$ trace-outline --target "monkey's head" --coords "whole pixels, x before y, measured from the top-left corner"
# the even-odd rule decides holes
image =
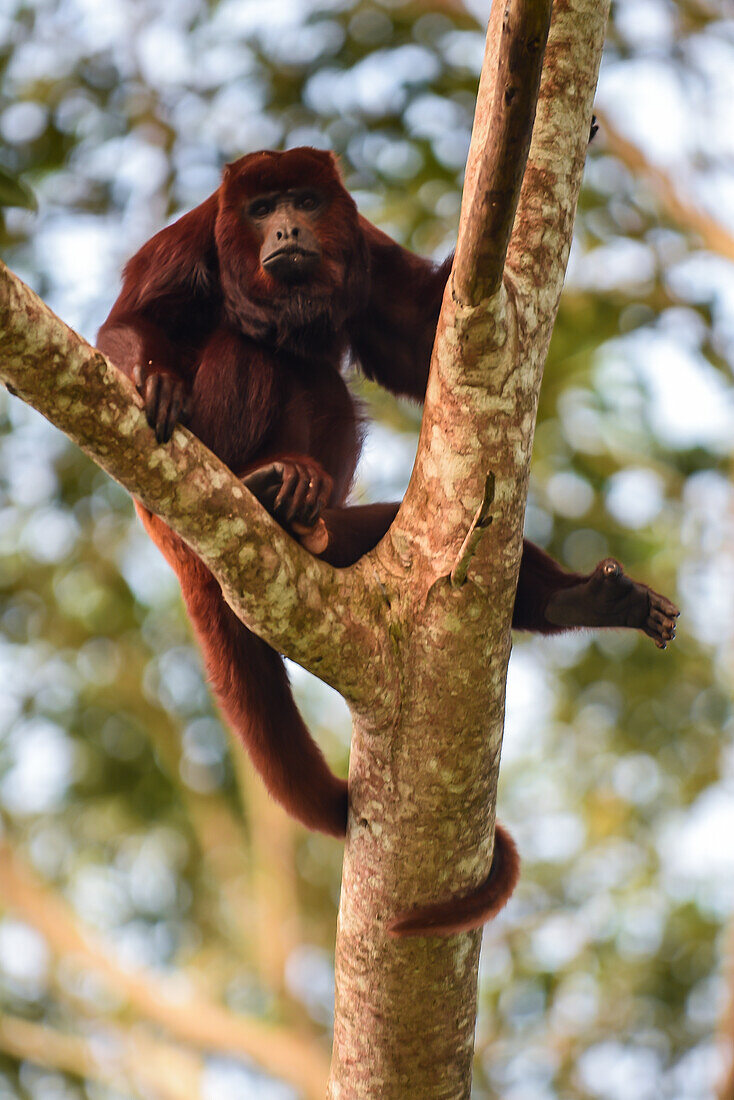
[[[356,205],[341,182],[333,154],[306,146],[282,152],[265,151],[248,155],[227,166],[219,193],[216,239],[225,305],[231,317],[247,332],[261,339],[270,337],[283,344],[295,333],[316,325],[324,336],[338,333],[345,320],[364,303],[369,281],[368,252],[360,229]]]

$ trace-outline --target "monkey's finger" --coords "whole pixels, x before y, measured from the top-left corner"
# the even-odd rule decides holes
[[[304,506],[303,514],[304,522],[314,525],[320,514],[330,499],[333,481],[321,468],[314,467],[309,469],[310,478],[309,491]]]
[[[157,426],[158,407],[160,399],[160,386],[161,378],[160,373],[156,373],[149,375],[145,383],[145,388],[144,399],[146,418],[150,427],[156,430]]]
[[[171,415],[171,407],[174,400],[175,379],[166,374],[159,374],[158,400],[155,426],[157,442],[162,443],[169,441],[173,426]]]
[[[133,380],[136,387],[142,394],[144,384],[142,363],[136,363],[133,369]]]
[[[166,442],[170,436],[168,425],[170,417],[170,408],[172,397],[172,388],[170,376],[162,375],[160,379],[158,397],[158,404],[156,412],[156,438],[159,443]]]
[[[319,509],[319,498],[321,486],[321,478],[318,471],[314,470],[308,470],[309,476],[307,487],[307,491],[303,505],[304,522],[314,522]]]
[[[290,463],[283,463],[283,474],[281,487],[275,499],[274,506],[274,511],[277,513],[283,512],[284,507],[294,491],[295,485],[299,476],[298,471],[295,465]]]
[[[166,435],[166,439],[170,438],[176,425],[179,421],[181,417],[181,413],[184,402],[184,396],[185,390],[179,379],[173,379],[171,383],[171,387],[165,426]]]
[[[174,394],[168,406],[163,430],[164,432],[164,438],[166,441],[170,439],[179,417],[179,410],[180,404],[175,394]]]
[[[283,470],[282,463],[270,463],[245,474],[241,479],[243,484],[250,490],[263,506],[271,510],[276,494],[282,485]]]
[[[299,478],[296,484],[293,495],[286,503],[284,511],[285,520],[289,524],[295,520],[304,520],[303,500],[308,489],[308,482]]]
[[[292,496],[287,508],[287,517],[289,522],[295,519],[303,519],[306,512],[306,501],[310,488],[311,479],[308,468],[298,466],[299,477]]]
[[[680,614],[679,609],[669,600],[665,597],[650,591],[650,599],[651,607],[662,612],[671,618],[678,618]]]
[[[648,623],[644,632],[655,639],[661,639],[666,642],[674,640],[676,635],[674,626],[670,624],[667,625],[654,623],[652,624]]]
[[[652,639],[657,647],[663,649],[667,648],[668,643],[675,640],[675,631],[674,627],[666,627],[649,620],[642,628],[643,632]]]

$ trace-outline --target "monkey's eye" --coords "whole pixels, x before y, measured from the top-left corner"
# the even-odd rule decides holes
[[[313,192],[303,192],[297,197],[296,204],[298,208],[308,211],[312,211],[318,208],[320,204],[319,196]]]
[[[248,208],[248,215],[254,218],[263,218],[272,212],[272,203],[266,199],[260,198],[253,201]]]

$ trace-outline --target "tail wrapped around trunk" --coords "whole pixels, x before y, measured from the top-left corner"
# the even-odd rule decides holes
[[[137,504],[142,523],[178,575],[187,610],[202,651],[213,690],[226,719],[243,744],[272,797],[306,827],[334,836],[345,836],[348,807],[347,783],[332,774],[295,705],[282,658],[242,624],[225,602],[216,579],[186,545],[162,521]],[[496,824],[493,864],[485,883],[468,895],[424,906],[399,914],[386,929],[391,936],[446,935],[480,927],[500,910],[514,890],[519,874],[519,859],[513,840],[501,825]]]
[[[441,902],[425,905],[399,914],[388,924],[388,933],[394,937],[436,935],[445,935],[477,929],[494,917],[506,903],[514,890],[519,876],[520,862],[516,846],[511,836],[503,826],[497,823],[495,829],[493,860],[489,875],[475,891],[462,897],[454,897]]]

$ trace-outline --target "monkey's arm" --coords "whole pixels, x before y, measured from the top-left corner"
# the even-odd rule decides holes
[[[214,227],[217,207],[216,193],[198,207],[158,233],[135,254],[125,267],[122,290],[98,336],[97,345],[136,385],[144,398],[147,418],[159,442],[167,440],[184,409],[192,378],[195,349],[209,329],[218,323],[220,294],[216,266]]]
[[[393,393],[422,401],[425,394],[431,353],[444,290],[451,268],[452,256],[438,265],[403,248],[365,219],[360,217],[360,226],[368,247],[370,260],[370,292],[365,308],[350,323],[350,339],[353,353],[363,372]]]

